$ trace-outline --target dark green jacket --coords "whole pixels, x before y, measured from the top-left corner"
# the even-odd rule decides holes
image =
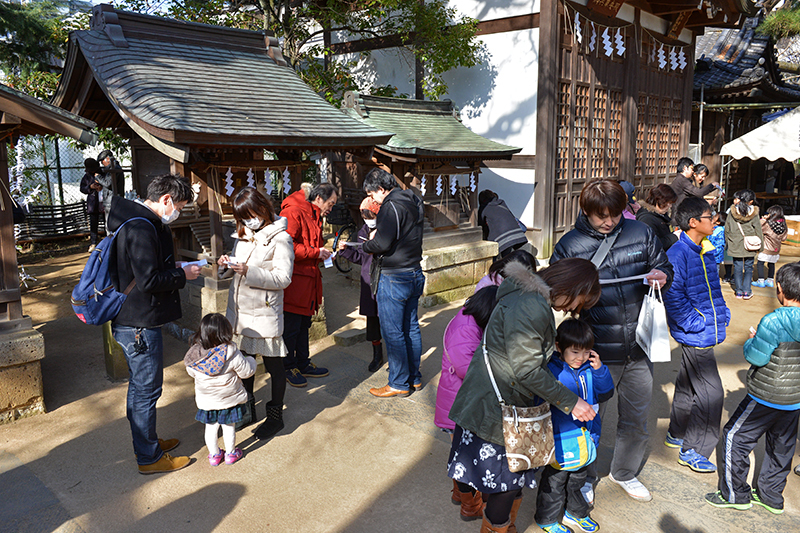
[[[549,302],[549,288],[542,279],[519,263],[513,262],[505,267],[506,276],[497,293],[499,301],[486,327],[486,346],[493,373],[501,394],[507,405],[534,406],[540,397],[566,413],[570,413],[579,398],[556,380],[548,369],[547,364],[554,350],[555,340],[555,321]],[[502,431],[501,408],[489,378],[481,346],[475,353],[464,380],[450,411],[450,417],[455,423],[484,440],[500,445],[504,444]]]
[[[736,206],[732,206],[727,217],[725,227],[726,253],[734,258],[747,258],[756,257],[760,250],[749,251],[744,249],[744,236],[756,236],[760,238],[762,243],[761,250],[763,250],[764,239],[759,216],[759,210],[758,206],[752,206],[747,216],[742,216],[739,212]]]

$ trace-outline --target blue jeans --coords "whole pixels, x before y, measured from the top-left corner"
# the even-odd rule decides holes
[[[129,379],[127,399],[127,416],[131,429],[134,449],[138,465],[146,465],[154,463],[162,457],[163,453],[160,448],[156,431],[156,404],[162,393],[163,375],[163,341],[161,328],[138,328],[112,324],[112,335],[122,348],[127,361],[129,372]]]
[[[741,258],[734,257],[733,260],[734,288],[737,293],[752,293],[751,284],[752,280],[754,259],[753,257]]]
[[[417,314],[418,302],[423,291],[425,280],[420,267],[412,271],[391,273],[382,272],[376,296],[382,336],[386,344],[389,369],[389,386],[398,390],[410,390],[411,386],[421,384],[421,374],[419,369],[421,357],[421,334]]]

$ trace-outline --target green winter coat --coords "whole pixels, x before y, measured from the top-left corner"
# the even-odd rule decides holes
[[[498,303],[486,327],[485,335],[488,357],[500,392],[507,405],[534,406],[542,399],[569,414],[576,404],[578,397],[555,379],[546,366],[555,348],[555,321],[549,302],[549,288],[542,279],[519,263],[513,262],[505,267],[506,276],[497,293]],[[461,427],[494,444],[503,445],[501,408],[488,375],[482,348],[478,347],[450,411],[450,418]]]
[[[742,216],[738,211],[736,206],[732,206],[727,216],[725,227],[726,253],[734,258],[747,258],[756,257],[760,250],[748,251],[744,247],[744,237],[742,233],[746,236],[758,236],[761,240],[762,245],[761,250],[763,250],[764,238],[761,227],[759,215],[759,208],[756,206],[750,206],[751,208],[747,216]],[[738,228],[741,224],[741,230]]]

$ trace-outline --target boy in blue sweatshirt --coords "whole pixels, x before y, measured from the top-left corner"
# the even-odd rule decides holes
[[[783,492],[796,446],[800,410],[800,262],[782,266],[775,277],[777,296],[781,307],[763,317],[756,330],[751,329],[750,339],[745,342],[743,351],[746,360],[752,365],[747,374],[746,385],[747,394],[724,427],[720,447],[717,454],[719,478],[717,492],[705,495],[706,502],[716,507],[744,510],[750,508],[754,502],[775,514],[783,514],[784,504]],[[765,457],[753,489],[747,483],[750,463],[749,455],[761,437],[766,434]]]
[[[607,401],[613,396],[614,388],[613,379],[607,367],[603,365],[597,353],[593,351],[594,337],[591,327],[584,321],[576,319],[567,319],[560,324],[556,333],[556,351],[547,366],[557,380],[597,410],[599,403]],[[563,513],[563,523],[573,526],[586,533],[597,531],[600,527],[589,515],[589,504],[581,492],[587,477],[588,462],[576,469],[564,470],[562,465],[547,465],[543,472],[538,493],[535,521],[547,533],[566,533],[570,531],[559,523]],[[554,436],[587,429],[590,433],[595,446],[599,445],[601,423],[599,415],[587,423],[581,422],[557,409],[551,409]]]
[[[714,472],[717,467],[707,459],[717,446],[724,399],[724,393],[714,353],[714,347],[724,341],[731,314],[722,295],[714,247],[707,238],[714,231],[716,214],[704,199],[698,197],[687,197],[676,209],[674,217],[682,231],[678,241],[666,253],[674,269],[673,284],[662,294],[671,335],[681,346],[682,355],[680,369],[676,380],[669,425],[665,445],[674,448],[681,448],[678,463],[698,472]]]

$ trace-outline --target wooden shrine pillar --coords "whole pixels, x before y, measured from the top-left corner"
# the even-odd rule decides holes
[[[0,143],[0,197],[2,204],[0,211],[0,423],[6,423],[24,417],[45,412],[43,393],[43,384],[40,361],[44,358],[44,338],[40,333],[33,329],[31,319],[23,315],[14,237],[12,203],[9,190],[7,144],[3,139]]]

